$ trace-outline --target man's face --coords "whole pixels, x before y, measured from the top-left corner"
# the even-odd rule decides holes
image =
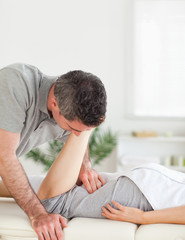
[[[77,136],[79,136],[81,132],[92,129],[94,127],[89,127],[85,125],[79,121],[77,120],[71,121],[67,120],[64,116],[59,113],[59,108],[52,111],[52,113],[53,117],[59,126],[61,128],[68,131],[72,132]]]

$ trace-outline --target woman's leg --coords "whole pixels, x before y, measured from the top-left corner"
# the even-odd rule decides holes
[[[83,159],[88,143],[89,138],[92,131],[93,130],[88,130],[90,131],[85,131],[80,134],[80,136],[77,136],[72,133],[70,135],[64,146],[59,154],[57,158],[52,165],[50,169],[42,183],[40,187],[37,195],[41,200],[54,197],[68,191],[69,190],[73,187],[77,180]]]
[[[101,213],[102,213],[102,207],[108,203],[112,206],[111,202],[115,201],[119,203],[124,206],[134,207],[135,208],[139,208],[145,211],[152,210],[152,207],[139,189],[129,178],[125,177],[120,177],[116,179],[116,175],[112,174],[107,177],[105,172],[102,176],[107,180],[106,184],[90,195],[82,184],[82,186],[74,186],[71,190],[64,194],[55,197],[50,199],[46,199],[42,201],[42,203],[47,211],[51,213],[56,213],[60,214],[64,217],[68,218],[79,217],[104,218]]]

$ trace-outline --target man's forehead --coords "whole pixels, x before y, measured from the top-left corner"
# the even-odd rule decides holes
[[[80,130],[76,129],[71,126],[70,127],[70,123],[69,125],[66,121],[66,123],[70,128],[70,129],[75,131],[78,132],[82,132],[82,130]]]
[[[90,130],[92,127],[87,126],[80,122],[81,121],[76,120],[69,122],[70,121],[66,121],[66,123],[70,129],[76,131],[77,132],[81,132],[86,130]]]

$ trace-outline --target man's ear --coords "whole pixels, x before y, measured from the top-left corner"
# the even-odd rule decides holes
[[[58,105],[55,97],[52,97],[51,102],[52,107],[54,108],[58,107]]]
[[[52,113],[54,111],[60,113],[60,111],[55,97],[52,97],[50,104],[51,108]]]

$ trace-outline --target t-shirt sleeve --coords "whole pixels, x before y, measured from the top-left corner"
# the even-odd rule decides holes
[[[70,134],[70,132],[65,130],[63,134],[57,137],[57,141],[58,140],[61,142],[65,143],[67,140]]]
[[[26,111],[28,106],[28,97],[26,93],[27,92],[26,88],[26,84],[23,78],[19,72],[10,68],[5,68],[0,71],[0,128],[1,128],[7,131],[18,133],[20,133],[24,125],[26,115]]]

